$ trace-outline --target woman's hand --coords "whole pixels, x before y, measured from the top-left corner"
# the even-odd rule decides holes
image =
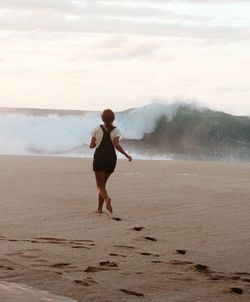
[[[132,161],[132,157],[129,155],[126,156],[130,163]]]
[[[90,146],[89,144],[90,149],[92,149],[96,147],[96,139],[97,138],[93,137],[91,139]]]

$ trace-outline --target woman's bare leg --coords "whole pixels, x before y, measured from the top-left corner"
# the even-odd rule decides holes
[[[103,207],[104,200],[99,192],[98,201],[98,208],[96,212],[99,213],[103,213],[102,209]]]
[[[98,201],[98,208],[97,212],[102,213],[102,211],[104,200],[101,194],[99,192]],[[108,179],[111,174],[110,174],[106,172],[105,173],[105,186]]]
[[[95,172],[96,182],[99,193],[99,194],[106,203],[106,207],[108,211],[112,213],[111,199],[110,198],[108,195],[107,191],[105,187],[108,177],[105,172]],[[99,202],[99,206],[100,208],[100,204]],[[99,207],[98,210],[100,209]],[[103,202],[102,203],[103,205]]]
[[[107,198],[109,199],[105,200],[106,202],[106,209],[112,214],[113,213],[113,209],[111,203],[111,198]]]

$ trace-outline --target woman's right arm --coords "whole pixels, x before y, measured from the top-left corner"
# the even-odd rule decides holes
[[[91,140],[89,146],[90,149],[92,149],[96,147],[96,142],[97,128],[94,128],[91,133]]]
[[[132,161],[132,157],[128,154],[127,154],[120,144],[119,141],[119,137],[115,137],[113,140],[113,144],[116,149],[121,153],[130,161]]]
[[[90,146],[89,144],[90,149],[92,149],[96,147],[96,139],[97,138],[93,137],[91,139]]]

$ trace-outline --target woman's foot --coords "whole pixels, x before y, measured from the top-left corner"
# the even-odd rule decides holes
[[[96,212],[97,213],[101,214],[105,212],[99,209],[97,209]]]
[[[111,198],[108,198],[105,200],[106,204],[106,208],[112,215],[113,210],[111,204]]]

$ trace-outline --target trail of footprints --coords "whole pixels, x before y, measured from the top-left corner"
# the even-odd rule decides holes
[[[144,252],[140,252],[139,255],[144,256],[151,256],[151,262],[154,266],[158,264],[165,265],[163,264],[178,266],[187,266],[189,270],[202,274],[210,280],[215,281],[239,281],[247,284],[250,283],[250,273],[244,272],[237,272],[229,276],[222,273],[221,272],[211,271],[207,265],[201,264],[194,264],[193,262],[182,260],[169,260],[159,259],[160,255],[154,253]],[[55,244],[62,245],[77,249],[89,249],[95,246],[94,240],[70,240],[61,238],[47,237],[35,237],[29,240],[10,239],[4,236],[0,236],[0,240],[14,242],[26,242],[44,244]],[[87,274],[113,270],[119,270],[117,262],[111,261],[102,261],[96,266],[89,266],[83,270],[77,270]],[[49,265],[50,266],[49,267],[62,270],[54,273],[61,275],[68,269],[77,269],[77,267],[72,266],[71,263],[65,262],[60,262]],[[74,279],[73,282],[78,285],[83,286],[89,286],[98,284],[90,275],[82,279]],[[127,295],[131,295],[139,297],[145,297],[143,293],[128,289],[121,288],[120,291]],[[130,245],[113,245],[114,248],[123,249],[129,251],[135,250],[135,247]],[[19,256],[25,258],[34,258],[37,256],[23,255],[23,252],[12,253],[6,254],[8,256]],[[229,289],[232,293],[241,295],[244,292],[242,288],[236,286]],[[44,264],[48,261],[41,259],[36,259],[35,261],[41,264],[33,264],[34,267],[48,266],[48,264]],[[108,256],[119,258],[127,258],[126,254],[112,252]],[[10,266],[0,265],[0,270],[10,271],[15,269]],[[152,242],[157,242],[156,238],[148,236],[142,236],[143,239]],[[175,253],[179,255],[186,255],[187,251],[183,249],[177,249]],[[139,232],[145,229],[143,226],[137,226],[132,228],[133,231]],[[25,251],[34,251],[32,252],[40,251],[40,249],[29,249]],[[192,281],[192,278],[183,278],[182,281]],[[112,218],[117,221],[121,221],[121,218]]]
[[[70,240],[62,238],[48,237],[35,237],[31,239],[11,239],[4,236],[0,236],[0,240],[4,241],[15,242],[24,242],[42,244],[55,244],[69,246],[72,248],[78,248],[89,249],[92,247],[90,246],[95,246],[93,240]]]
[[[138,253],[143,256],[153,256],[153,259],[151,259],[151,263],[156,264],[165,264],[177,266],[189,266],[189,269],[198,273],[200,273],[207,277],[211,280],[226,281],[235,281],[250,282],[250,279],[245,277],[250,277],[250,273],[236,273],[229,276],[222,275],[215,271],[211,271],[207,265],[199,264],[194,264],[193,262],[182,260],[172,260],[154,259],[160,257],[160,255],[153,253],[143,252]],[[89,267],[84,271],[87,273],[94,273],[102,271],[111,269],[118,268],[118,265],[114,262],[105,261],[99,263],[99,267]],[[144,293],[139,292],[132,290],[122,288],[124,289],[118,289],[125,294],[140,297],[145,297]],[[113,245],[113,247],[128,250],[134,250],[135,248],[134,246],[126,245]],[[243,289],[239,287],[232,287],[228,289],[233,293],[238,294],[243,294]],[[186,255],[187,251],[183,249],[177,249],[175,254],[182,255]],[[141,237],[152,242],[157,242],[157,238],[146,236]],[[127,255],[115,253],[111,253],[108,255],[115,257],[127,257]],[[145,227],[134,227],[133,230],[138,232],[143,230]],[[193,278],[182,278],[182,281],[193,281]],[[75,280],[78,284],[79,280]],[[244,278],[241,277],[244,276]]]

